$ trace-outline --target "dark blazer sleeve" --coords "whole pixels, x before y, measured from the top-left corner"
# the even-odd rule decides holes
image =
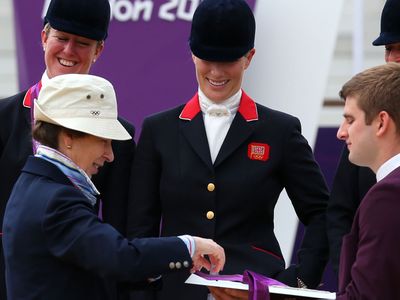
[[[43,218],[43,227],[46,245],[49,250],[54,256],[84,269],[107,277],[111,276],[122,281],[139,281],[165,273],[175,271],[170,268],[170,262],[180,261],[185,268],[190,267],[191,259],[185,243],[176,237],[135,239],[130,241],[124,238],[110,225],[101,222],[94,213],[89,204],[78,191],[71,187],[60,189],[49,195],[49,200]],[[189,265],[184,266],[183,261],[189,261]]]
[[[119,120],[132,137],[132,140],[122,141],[113,141],[112,144],[114,155],[114,161],[105,165],[101,170],[99,174],[93,177],[93,181],[100,193],[99,199],[101,200],[101,212],[103,220],[111,225],[118,230],[121,234],[126,235],[127,213],[129,194],[129,190],[131,183],[131,167],[135,153],[136,146],[134,140],[135,129],[132,125],[120,117]]]
[[[304,236],[299,250],[297,254],[297,264],[290,267],[278,275],[277,279],[287,283],[292,286],[297,286],[297,276],[309,287],[315,287],[319,284],[328,259],[328,243],[326,233],[326,209],[329,196],[327,186],[319,167],[315,160],[311,149],[306,140],[301,133],[301,126],[298,119],[292,117],[288,123],[287,129],[289,132],[284,152],[282,172],[282,176],[287,193],[292,202],[297,215],[306,228]]]
[[[343,236],[350,232],[351,227],[355,213],[363,197],[370,188],[376,181],[375,175],[369,168],[359,167],[351,163],[348,159],[349,152],[346,146],[343,148],[335,176],[327,210],[327,230],[330,248],[330,258],[333,270],[337,275],[339,265],[342,240]]]
[[[398,179],[392,181],[388,181],[384,183],[379,183],[371,189],[371,192],[367,194],[360,205],[359,216],[355,221],[359,231],[354,231],[344,237],[343,242],[343,250],[340,268],[340,275],[343,276],[342,271],[346,269],[350,271],[349,281],[343,286],[342,278],[337,296],[337,300],[352,299],[400,299],[400,290],[398,282],[400,275],[400,261],[397,256],[400,252],[400,220],[398,213],[400,209]],[[356,253],[355,260],[349,259],[350,265],[344,264],[347,254],[352,252],[356,248]]]

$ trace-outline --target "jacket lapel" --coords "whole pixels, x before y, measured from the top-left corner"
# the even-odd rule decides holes
[[[216,167],[220,164],[226,159],[235,151],[236,151],[238,147],[244,143],[254,131],[256,126],[257,122],[247,122],[241,114],[237,113],[233,121],[219,152],[214,164],[214,167]]]
[[[192,149],[210,169],[212,169],[211,158],[209,147],[205,130],[202,114],[198,113],[191,121],[180,121],[180,128],[183,135],[186,139],[192,148]]]
[[[31,111],[29,107],[24,106],[23,108],[22,106],[23,119],[24,124],[30,128],[32,127],[31,120]]]
[[[180,126],[180,130],[191,146],[194,151],[210,169],[217,166],[221,163],[238,148],[241,144],[245,142],[255,129],[258,122],[258,115],[256,103],[243,91],[241,101],[236,115],[233,121],[213,166],[211,161],[211,157],[203,119],[197,94],[185,105],[179,117],[181,119]]]
[[[181,113],[179,117],[181,121],[179,123],[180,130],[192,148],[192,149],[210,169],[212,169],[211,158],[208,142],[206,134],[205,129],[203,118],[200,107],[197,92],[192,99],[186,104]]]
[[[256,103],[242,90],[242,96],[240,104],[238,110],[219,152],[214,164],[214,167],[216,167],[220,164],[235,151],[236,151],[239,146],[245,142],[254,131],[257,126],[258,122],[258,113]]]
[[[30,132],[32,128],[33,124],[32,125],[33,119],[32,121],[33,110],[32,105],[34,105],[34,101],[38,98],[39,93],[42,87],[42,84],[41,79],[39,82],[29,88],[26,92],[22,101],[22,108],[24,116],[25,126],[28,126]],[[33,145],[32,144],[32,138],[29,138],[30,143],[29,144],[30,149],[33,151],[29,153],[35,152]],[[27,136],[31,137],[31,134]]]

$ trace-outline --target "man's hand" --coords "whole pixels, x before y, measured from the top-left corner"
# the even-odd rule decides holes
[[[221,271],[225,263],[225,256],[224,249],[212,240],[210,239],[206,239],[197,237],[193,237],[195,243],[196,249],[195,247],[195,252],[192,258],[193,262],[193,267],[191,271],[194,272],[199,270],[203,267],[209,271],[215,273]],[[204,256],[208,255],[208,259]]]
[[[216,300],[248,300],[248,291],[236,289],[224,288],[212,287],[208,287],[211,293]]]

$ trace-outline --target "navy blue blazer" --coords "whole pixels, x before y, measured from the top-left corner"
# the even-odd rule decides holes
[[[339,289],[337,295],[337,300],[364,299],[400,299],[400,261],[399,257],[400,249],[400,220],[399,216],[400,206],[399,196],[400,192],[400,168],[397,168],[371,188],[362,201],[355,215],[353,224],[350,233],[344,236],[340,260],[339,275]]]
[[[224,247],[227,257],[223,273],[230,274],[242,273],[246,268],[296,286],[298,276],[312,288],[319,284],[328,256],[328,247],[325,224],[325,213],[328,197],[328,192],[324,179],[307,142],[301,134],[301,126],[298,118],[258,105],[244,93],[239,108],[214,164],[211,160],[208,143],[197,95],[185,105],[151,116],[144,121],[133,166],[132,202],[129,207],[128,236],[167,236],[185,233],[211,238]],[[280,247],[274,233],[274,209],[282,188],[286,189],[300,220],[307,228],[298,256],[298,263],[286,270]],[[163,277],[162,299],[206,299],[207,289],[184,284],[185,274],[175,274]]]
[[[6,204],[14,184],[19,176],[28,156],[32,154],[31,119],[30,114],[29,101],[26,97],[27,93],[25,91],[8,98],[0,100],[0,174],[0,225],[2,222]],[[121,234],[125,235],[126,223],[127,218],[126,214],[130,181],[131,164],[133,160],[135,149],[135,142],[131,140],[129,141],[113,141],[113,148],[115,159],[112,164],[105,164],[98,174],[93,177],[93,181],[97,188],[101,192],[102,210],[102,214],[103,220],[116,228]],[[4,262],[0,237],[0,299],[6,299],[4,273]],[[135,130],[133,126],[126,121],[120,118],[119,120],[130,134],[133,138]],[[110,290],[110,294],[116,292]]]
[[[95,211],[87,199],[56,166],[40,158],[30,157],[16,183],[6,208],[3,226],[3,243],[6,267],[6,279],[8,299],[28,299],[108,299],[96,283],[103,278],[127,282],[143,280],[164,273],[178,271],[170,268],[170,263],[181,262],[182,269],[191,267],[191,259],[185,243],[176,237],[127,240],[115,229],[98,218]]]
[[[342,152],[335,176],[331,192],[327,210],[327,231],[330,247],[330,258],[333,270],[338,274],[338,270],[340,258],[340,254],[343,236],[350,232],[354,217],[362,199],[368,191],[376,182],[376,176],[370,168],[357,166],[351,163],[348,158],[349,152],[346,145]]]

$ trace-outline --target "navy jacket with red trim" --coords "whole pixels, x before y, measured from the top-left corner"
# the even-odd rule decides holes
[[[246,268],[295,286],[299,276],[309,287],[315,287],[319,284],[327,261],[328,251],[325,227],[325,214],[328,197],[328,190],[318,165],[307,142],[301,133],[301,125],[297,118],[259,105],[243,93],[239,108],[213,165],[197,94],[185,105],[148,117],[143,124],[133,167],[132,200],[129,207],[128,236],[139,236],[167,236],[185,233],[214,239],[224,247],[227,259],[223,273],[230,274],[242,273]],[[307,227],[298,257],[298,264],[286,269],[279,244],[274,233],[274,209],[279,196],[285,187],[301,222]],[[172,274],[164,277],[160,299],[206,299],[207,289],[184,284],[185,274]]]

